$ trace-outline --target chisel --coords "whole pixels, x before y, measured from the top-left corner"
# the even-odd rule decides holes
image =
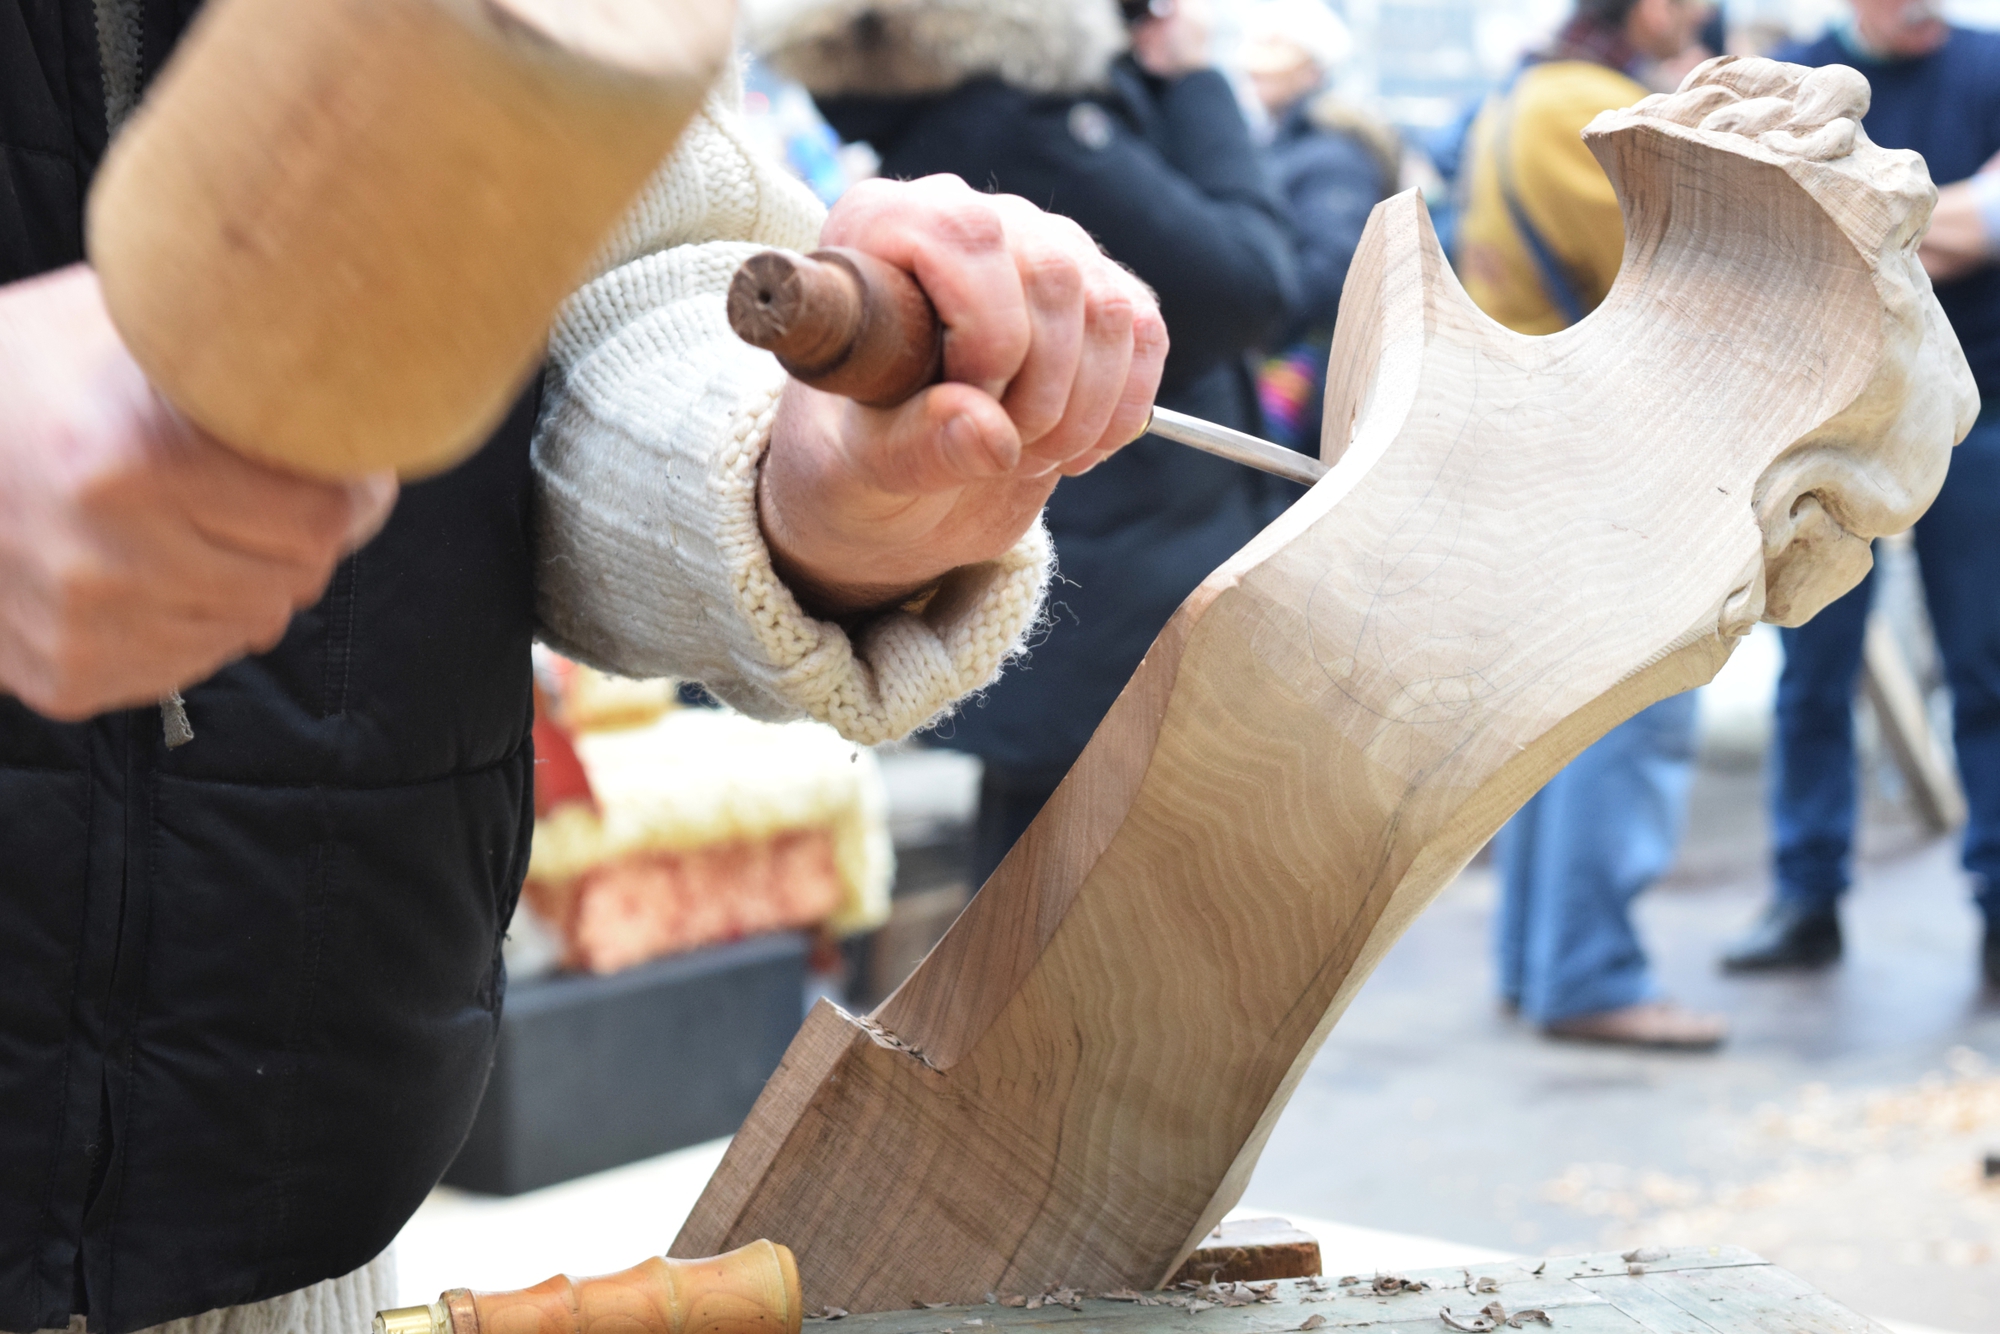
[[[944,328],[932,305],[912,275],[882,260],[852,249],[830,248],[803,255],[771,249],[751,257],[737,270],[727,298],[730,325],[743,340],[775,353],[784,369],[802,383],[876,407],[895,407],[941,378]],[[1305,485],[1312,485],[1329,470],[1320,460],[1245,433],[1155,406],[1147,432]]]

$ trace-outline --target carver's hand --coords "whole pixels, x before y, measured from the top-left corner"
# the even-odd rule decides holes
[[[1044,213],[1019,197],[978,194],[955,176],[935,176],[911,183],[869,181],[856,186],[834,207],[821,234],[822,244],[864,250],[916,274],[946,326],[943,382],[893,410],[872,409],[792,383],[780,407],[759,490],[760,520],[780,573],[812,612],[835,615],[893,603],[925,587],[951,569],[1003,555],[1032,524],[1060,476],[1084,472],[1143,432],[1163,367],[1168,338],[1155,301],[1143,284],[1108,259],[1073,221]]]
[[[306,480],[245,460],[179,419],[156,394],[124,348],[106,313],[94,273],[81,266],[0,288],[0,644],[0,689],[50,717],[75,720],[114,707],[150,702],[244,654],[274,646],[295,610],[318,599],[338,559],[377,531],[393,504],[397,485],[388,475],[342,486]]]
[[[2000,155],[1994,156],[1972,178],[1940,187],[1929,228],[1920,242],[1919,259],[1934,282],[1948,282],[1964,276],[2000,257],[2000,169]]]

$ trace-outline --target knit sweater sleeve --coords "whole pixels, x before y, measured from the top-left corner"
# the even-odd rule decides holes
[[[905,736],[992,680],[1037,620],[1051,563],[1050,541],[1040,522],[1001,559],[955,571],[919,609],[892,610],[851,631],[807,615],[775,571],[757,517],[757,478],[786,378],[772,357],[737,341],[726,321],[724,293],[738,264],[768,245],[805,250],[815,244],[823,212],[813,197],[750,146],[734,109],[741,97],[733,79],[720,86],[606,249],[602,271],[568,300],[552,333],[544,404],[534,440],[537,613],[542,639],[563,653],[616,675],[697,679],[730,705],[761,719],[814,716],[864,745]]]

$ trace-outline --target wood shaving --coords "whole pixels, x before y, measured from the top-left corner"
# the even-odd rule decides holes
[[[817,1313],[813,1314],[809,1318],[817,1320],[833,1321],[845,1318],[850,1314],[848,1310],[833,1306],[827,1306]]]
[[[851,1020],[865,1030],[880,1045],[913,1057],[929,1069],[938,1069],[921,1050],[912,1046],[871,1018],[856,1016],[848,1016]]]
[[[1100,1299],[1131,1303],[1142,1306],[1160,1306],[1166,1299],[1154,1294],[1144,1293],[1127,1288],[1096,1294]]]
[[[1483,1308],[1482,1313],[1491,1323],[1488,1328],[1496,1328],[1503,1324],[1515,1329],[1523,1329],[1524,1322],[1532,1320],[1548,1326],[1554,1324],[1542,1308],[1527,1308],[1510,1315],[1500,1301],[1493,1301]]]
[[[1430,1289],[1430,1284],[1421,1280],[1412,1280],[1400,1274],[1384,1274],[1379,1272],[1373,1277],[1369,1291],[1378,1296],[1423,1292]]]
[[[1320,1314],[1314,1314],[1308,1318],[1296,1328],[1300,1331],[1308,1331],[1315,1330],[1326,1324],[1326,1318]]]
[[[998,1304],[1004,1307],[1017,1308],[1024,1308],[1029,1300],[1023,1295],[1001,1296],[998,1300]]]
[[[1622,1254],[1621,1258],[1628,1263],[1648,1263],[1657,1262],[1669,1258],[1670,1252],[1665,1248],[1654,1246],[1640,1246]]]
[[[1491,1318],[1479,1313],[1468,1317],[1457,1317],[1448,1306],[1440,1308],[1439,1315],[1442,1322],[1451,1329],[1466,1334],[1488,1334],[1496,1328]]]
[[[1500,1289],[1498,1280],[1489,1276],[1483,1276],[1475,1280],[1471,1290],[1477,1294],[1497,1293]]]

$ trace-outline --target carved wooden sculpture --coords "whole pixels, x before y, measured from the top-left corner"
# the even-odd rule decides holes
[[[817,1007],[676,1242],[674,1254],[708,1254],[765,1235],[798,1253],[806,1303],[867,1310],[1072,1284],[1092,1290],[1160,1283],[1237,1199],[1275,1119],[1314,1052],[1388,945],[1514,809],[1584,746],[1645,705],[1708,680],[1758,618],[1795,625],[1858,580],[1872,537],[1906,527],[1927,507],[1977,406],[1968,371],[1913,253],[1935,195],[1919,157],[1877,148],[1858,130],[1868,86],[1854,71],[1723,60],[1701,67],[1677,93],[1599,117],[1587,138],[1619,189],[1628,228],[1624,271],[1602,307],[1574,329],[1542,339],[1512,335],[1478,313],[1452,277],[1414,193],[1379,206],[1348,279],[1327,393],[1326,480],[1196,590],[1164,631],[1057,794],[938,948],[869,1021]]]

